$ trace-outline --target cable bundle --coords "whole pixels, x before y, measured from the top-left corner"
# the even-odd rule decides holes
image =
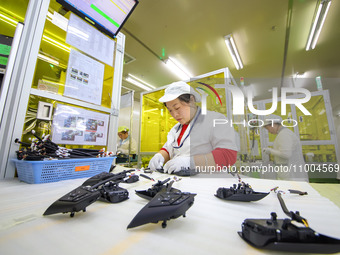
[[[44,136],[41,138],[35,134],[35,132],[33,129],[32,134],[36,137],[32,140],[32,144],[19,141],[19,138],[15,139],[15,143],[21,144],[24,148],[20,150],[16,151],[18,160],[40,160],[60,158],[64,159],[71,158],[89,158],[109,156],[113,156],[113,153],[105,153],[105,149],[100,150],[77,148],[79,149],[68,149],[64,147],[60,147],[49,139],[49,135]]]

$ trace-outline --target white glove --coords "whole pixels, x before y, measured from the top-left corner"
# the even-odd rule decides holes
[[[183,169],[190,168],[190,157],[186,156],[178,156],[180,157],[176,157],[168,161],[164,166],[164,173],[169,173],[169,174],[177,172]]]
[[[153,170],[154,171],[158,169],[162,169],[164,162],[165,159],[164,158],[161,153],[156,153],[149,162],[148,168],[149,166],[150,170]]]
[[[263,150],[263,153],[265,153],[269,155],[270,154],[272,154],[272,149],[267,147],[268,148],[264,148]]]

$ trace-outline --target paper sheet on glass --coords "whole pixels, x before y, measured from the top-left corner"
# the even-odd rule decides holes
[[[88,102],[99,105],[101,105],[102,89],[103,85],[104,69],[104,64],[101,63],[73,49],[71,49],[69,57],[64,94],[64,96],[68,96],[74,98]]]
[[[67,43],[86,53],[103,62],[111,66],[113,66],[114,47],[115,41],[111,39],[83,20],[75,15],[71,13],[68,24],[66,39],[66,43]]]
[[[66,144],[89,145],[106,145],[107,138],[107,134],[109,119],[109,115],[104,114],[96,112],[86,110],[81,108],[68,106],[67,105],[57,104],[57,107],[54,113],[53,122],[53,130],[52,141],[58,144]]]

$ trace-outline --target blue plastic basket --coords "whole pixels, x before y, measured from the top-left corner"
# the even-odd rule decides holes
[[[13,159],[16,165],[19,180],[32,184],[41,183],[46,183],[78,178],[91,177],[99,173],[104,172],[109,172],[110,168],[115,157],[105,157],[101,158],[92,158],[70,159],[57,160],[41,161],[29,161]]]

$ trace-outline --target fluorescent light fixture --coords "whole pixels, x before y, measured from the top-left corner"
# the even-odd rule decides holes
[[[176,60],[172,57],[167,58],[169,59],[164,60],[164,62],[168,68],[182,80],[189,80],[189,79],[194,76],[182,65]]]
[[[10,18],[5,15],[0,13],[0,20],[1,20],[6,23],[15,27],[17,26],[18,21],[16,21]]]
[[[48,36],[44,35],[43,36],[42,40],[69,53],[71,48],[55,40]],[[1,20],[15,27],[17,26],[18,21],[16,21],[5,15],[0,12],[0,20]],[[47,57],[41,54],[39,54],[38,57],[39,58],[46,61],[51,63],[55,65],[61,66],[61,67],[65,65],[60,65],[60,63],[56,64],[57,61],[54,60],[50,58],[48,59],[46,59]],[[47,15],[50,19],[52,14],[49,11]],[[17,17],[18,17],[18,15],[14,15]]]
[[[59,66],[59,62],[49,57],[39,53],[38,56],[38,58],[47,62],[54,65]]]
[[[129,77],[128,76],[125,80],[128,82],[129,82],[147,91],[149,91],[152,89],[148,87],[133,79]]]
[[[43,36],[42,40],[51,44],[67,52],[70,52],[70,47],[67,46],[53,39],[48,36],[43,35]],[[16,21],[12,19],[1,13],[0,14],[0,20],[1,20],[15,27],[17,26],[18,21]],[[48,12],[48,16],[52,15],[50,13],[50,12]]]
[[[126,81],[139,87],[147,91],[149,91],[153,89],[151,88],[156,88],[151,85],[134,76],[130,74],[128,74],[128,75],[125,79]]]
[[[331,3],[331,0],[319,0],[316,11],[309,34],[306,46],[306,51],[316,48],[315,47],[318,39],[324,23],[326,17]]]
[[[232,34],[230,34],[224,37],[226,45],[231,55],[233,61],[235,65],[237,70],[241,69],[243,68],[243,64],[239,54],[235,43],[233,39]]]
[[[42,40],[51,44],[67,52],[71,52],[70,51],[71,48],[55,40],[48,36],[44,35],[43,36]]]
[[[142,80],[131,74],[128,74],[129,77],[136,80],[145,85],[153,89],[154,89],[156,88],[152,85]]]

